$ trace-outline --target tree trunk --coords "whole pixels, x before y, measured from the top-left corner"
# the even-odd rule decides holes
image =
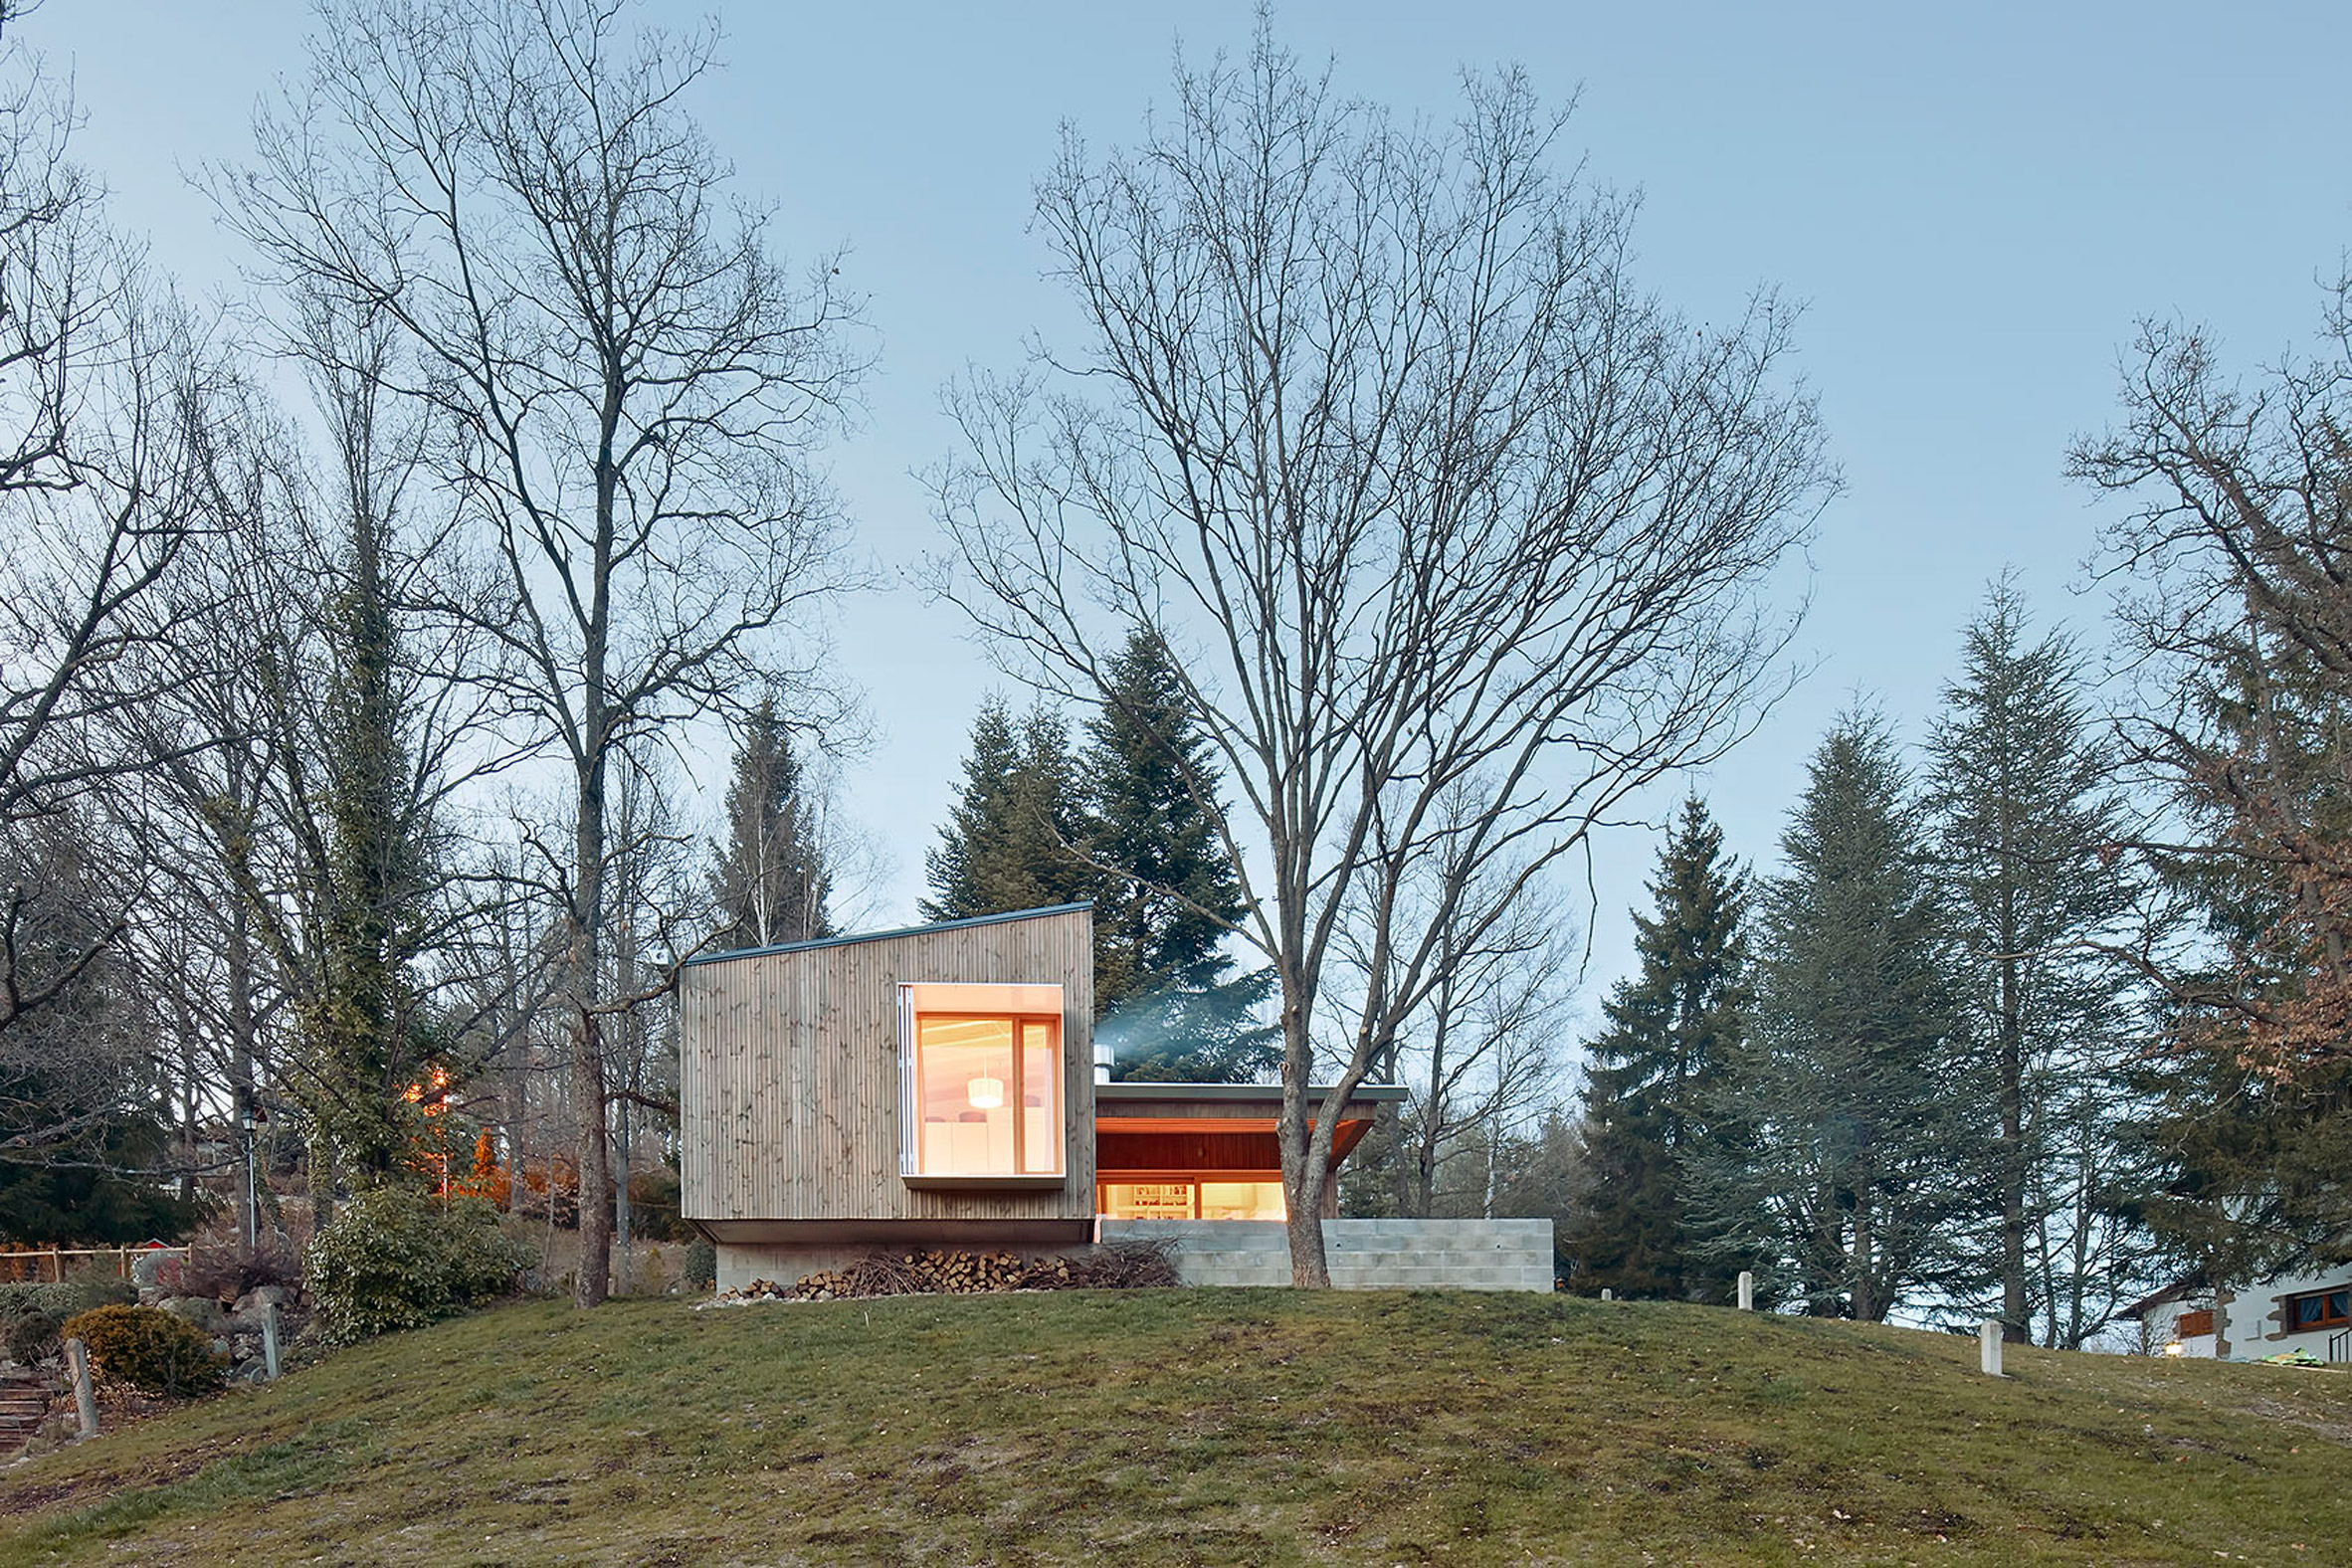
[[[583,1308],[599,1305],[609,1296],[612,1214],[606,1190],[609,1174],[600,1017],[595,1010],[602,913],[604,839],[603,765],[593,754],[581,777],[575,838],[573,929],[568,980],[572,1013],[571,1066],[577,1114],[579,1263],[575,1277],[575,1303]]]
[[[2023,1028],[2018,924],[2016,910],[2015,871],[2007,871],[2002,894],[2000,978],[1999,1112],[2001,1122],[2003,1337],[2007,1343],[2030,1342],[2027,1261],[2026,1191],[2029,1172],[2024,1141]]]
[[[1851,1308],[1856,1321],[1876,1322],[1883,1310],[1877,1300],[1874,1276],[1873,1243],[1868,1181],[1866,1177],[1856,1185],[1850,1295]]]
[[[1277,1140],[1285,1190],[1285,1228],[1294,1286],[1326,1289],[1330,1283],[1324,1245],[1321,1208],[1327,1170],[1317,1169],[1311,1156],[1316,1137],[1309,1133],[1307,1098],[1313,1056],[1307,1033],[1307,1017],[1294,978],[1285,976],[1281,1024],[1284,1038],[1281,1111],[1277,1124]]]

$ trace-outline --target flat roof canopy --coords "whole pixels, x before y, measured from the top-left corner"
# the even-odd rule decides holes
[[[1280,1165],[1275,1129],[1283,1091],[1274,1085],[1144,1082],[1097,1082],[1095,1086],[1096,1167],[1100,1171],[1276,1172]],[[1398,1085],[1360,1085],[1342,1106],[1334,1132],[1332,1164],[1335,1168],[1369,1130],[1379,1105],[1404,1101],[1408,1092]],[[1308,1087],[1310,1114],[1330,1096],[1328,1084]]]

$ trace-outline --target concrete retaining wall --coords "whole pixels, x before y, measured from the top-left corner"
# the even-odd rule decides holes
[[[1327,1264],[1335,1287],[1551,1291],[1553,1287],[1553,1226],[1550,1220],[1339,1220],[1324,1221]],[[1178,1272],[1187,1285],[1288,1285],[1291,1279],[1284,1226],[1277,1222],[1104,1220],[1099,1223],[1103,1242],[1125,1238],[1175,1241]]]

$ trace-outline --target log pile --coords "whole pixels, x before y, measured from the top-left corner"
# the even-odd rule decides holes
[[[1164,1243],[1118,1243],[1076,1257],[1057,1256],[1026,1261],[1012,1254],[933,1250],[916,1253],[876,1254],[841,1269],[807,1274],[783,1294],[804,1301],[929,1293],[984,1293],[1020,1289],[1128,1288],[1176,1285],[1179,1279]],[[754,1290],[763,1285],[775,1290],[772,1281],[754,1281]]]

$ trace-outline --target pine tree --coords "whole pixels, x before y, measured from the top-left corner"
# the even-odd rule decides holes
[[[734,761],[734,776],[725,799],[728,840],[715,848],[708,885],[720,922],[712,941],[721,948],[761,947],[831,935],[827,910],[830,882],[815,805],[806,794],[802,767],[792,748],[789,732],[769,699],[753,711]]]
[[[1737,1268],[1698,1255],[1686,1223],[1684,1165],[1699,1159],[1725,1064],[1744,1041],[1747,1014],[1746,876],[1723,855],[1722,835],[1701,801],[1692,796],[1663,850],[1653,882],[1654,915],[1635,914],[1640,974],[1620,983],[1603,1007],[1610,1028],[1591,1044],[1584,1104],[1581,1200],[1563,1238],[1575,1289],[1638,1296],[1722,1301]]]
[[[1235,976],[1225,945],[1227,926],[1243,912],[1237,880],[1222,844],[1217,775],[1187,704],[1165,643],[1148,628],[1135,631],[1115,661],[1104,706],[1088,725],[1089,743],[1079,767],[1086,784],[1085,855],[1100,871],[1096,903],[1098,1040],[1113,1047],[1113,1078],[1153,1080],[1242,1081],[1274,1068],[1279,1056],[1275,1035],[1255,1017],[1272,988],[1271,970]]]
[[[933,894],[918,905],[925,920],[950,920],[1078,901],[1095,896],[1098,878],[1073,848],[1084,842],[1085,824],[1064,718],[1041,703],[1016,726],[1010,708],[1000,696],[989,697],[976,718],[959,797],[938,846],[927,854],[926,867]]]
[[[1807,789],[1780,843],[1789,873],[1764,886],[1755,1030],[1727,1067],[1720,1114],[1742,1130],[1737,1145],[1705,1152],[1693,1163],[1692,1202],[1710,1236],[1709,1250],[1731,1267],[1753,1266],[1817,1313],[1879,1321],[1912,1288],[1964,1291],[1980,1278],[1960,1230],[1982,1213],[1984,1097],[1968,1064],[1948,912],[1939,899],[1926,828],[1883,722],[1859,714],[1842,721],[1814,756]]]
[[[1930,805],[1936,815],[1980,1076],[1994,1096],[1999,1222],[1994,1261],[2001,1286],[2000,1316],[2011,1339],[2030,1340],[2035,1314],[2044,1314],[2045,1343],[2078,1345],[2114,1305],[2115,1247],[2125,1245],[2091,1151],[2109,1146],[2128,1106],[2118,1069],[2129,1053],[2134,999],[2126,977],[2093,946],[2112,941],[2134,898],[2133,881],[2111,850],[2123,835],[2112,748],[2091,723],[2072,642],[2055,633],[2029,645],[2026,608],[2004,583],[1965,635],[1965,674],[1945,691],[1945,714],[1932,730]]]

